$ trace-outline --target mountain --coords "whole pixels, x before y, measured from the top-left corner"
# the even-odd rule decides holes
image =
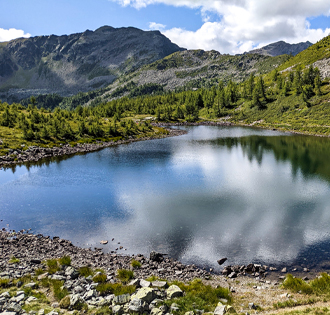
[[[249,51],[249,53],[256,54],[258,54],[268,56],[277,56],[285,54],[294,56],[306,49],[312,45],[312,43],[308,41],[299,43],[297,44],[291,44],[287,43],[284,41],[279,41],[274,43],[273,43],[263,47],[262,48]]]
[[[56,35],[17,39],[6,43],[0,43],[0,99],[14,98],[18,100],[33,94],[57,93],[64,96],[107,86],[122,74],[126,74],[175,52],[184,50],[173,43],[158,31],[143,31],[132,27],[124,28],[116,28],[105,26],[93,31],[87,31],[71,35],[55,36]]]

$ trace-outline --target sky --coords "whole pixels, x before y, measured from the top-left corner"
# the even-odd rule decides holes
[[[295,43],[309,41],[314,43],[330,34],[330,0],[324,0],[156,0],[19,0],[0,0],[0,42],[7,41],[20,37],[25,37],[56,34],[61,35],[93,30],[105,25],[116,27],[126,27],[131,26],[146,30],[159,30],[173,42],[184,48],[191,49],[217,50],[222,53],[237,54],[281,40],[291,43]]]

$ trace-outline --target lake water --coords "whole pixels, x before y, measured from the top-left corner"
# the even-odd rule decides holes
[[[33,232],[72,240],[74,244],[87,247],[101,247],[100,240],[109,240],[109,244],[104,246],[105,251],[111,251],[120,246],[125,248],[117,251],[125,254],[148,253],[154,249],[187,263],[217,267],[217,258],[228,257],[229,264],[257,262],[276,264],[325,265],[330,258],[330,162],[330,139],[302,136],[250,128],[197,126],[183,128],[188,131],[187,135],[164,139],[140,142],[104,149],[100,151],[28,167],[22,166],[12,169],[0,170],[0,216],[2,227],[18,230],[31,228]]]

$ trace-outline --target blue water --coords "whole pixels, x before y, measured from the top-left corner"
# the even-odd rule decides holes
[[[88,247],[101,247],[100,240],[109,240],[109,244],[103,247],[107,252],[123,246],[118,252],[125,254],[148,253],[152,250],[166,253],[186,263],[194,263],[217,267],[216,259],[227,256],[231,264],[256,262],[275,263],[308,261],[312,263],[329,260],[330,256],[330,197],[329,190],[330,174],[329,163],[330,143],[329,139],[299,136],[252,128],[196,126],[183,128],[189,132],[182,136],[123,145],[40,165],[0,170],[0,227],[17,230],[32,228],[32,232],[69,239],[76,245]]]

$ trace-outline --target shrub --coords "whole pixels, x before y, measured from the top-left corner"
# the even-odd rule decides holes
[[[0,279],[0,286],[1,288],[5,288],[9,286],[10,280],[8,279]]]
[[[293,277],[290,273],[286,277],[286,278],[283,283],[283,287],[293,292],[297,292],[307,294],[312,294],[313,292],[313,288],[304,281],[302,279]]]
[[[80,275],[85,277],[92,276],[93,274],[93,272],[91,268],[87,266],[83,266],[85,267],[80,267],[78,271]]]
[[[221,298],[226,299],[230,303],[232,302],[232,298],[228,289],[222,288],[223,287],[213,288],[212,286],[203,284],[200,279],[196,279],[187,284],[182,283],[176,281],[172,283],[178,285],[186,294],[182,297],[175,299],[175,303],[179,304],[179,309],[178,314],[183,314],[190,311],[194,311],[194,309],[203,309],[207,312],[213,312],[216,306]],[[170,307],[174,300],[168,300],[164,302]]]
[[[117,277],[121,282],[125,283],[127,282],[134,277],[134,275],[133,271],[124,269],[121,269],[117,270]]]
[[[63,256],[63,257],[59,259],[60,266],[61,265],[66,266],[70,266],[71,264],[71,260],[70,256]]]
[[[133,259],[131,262],[131,266],[134,268],[140,268],[141,267],[141,263],[138,261]]]
[[[68,290],[65,288],[63,288],[63,281],[56,280],[52,280],[51,282],[54,295],[56,299],[56,300],[60,301],[65,297],[68,295]]]
[[[43,268],[39,268],[35,270],[36,277],[37,276],[38,276],[45,273],[45,270],[41,269]]]
[[[97,283],[105,283],[107,279],[107,276],[105,274],[99,273],[101,274],[98,274],[93,277],[93,281]]]
[[[310,282],[310,285],[316,294],[329,294],[330,292],[330,276],[326,273],[322,273],[320,277],[315,279],[314,280]]]
[[[126,286],[119,283],[113,283],[115,284],[109,283],[100,283],[96,288],[97,291],[102,295],[115,294],[116,296],[129,293],[129,294],[133,294],[135,292],[136,288],[135,286]]]
[[[47,268],[48,266],[47,270],[49,274],[54,274],[55,272],[60,270],[59,265],[58,267],[58,263],[56,259],[51,259],[49,260],[46,261]]]
[[[68,309],[70,305],[70,298],[71,297],[68,296],[64,297],[64,298],[60,300],[59,304],[60,308],[64,309]]]

